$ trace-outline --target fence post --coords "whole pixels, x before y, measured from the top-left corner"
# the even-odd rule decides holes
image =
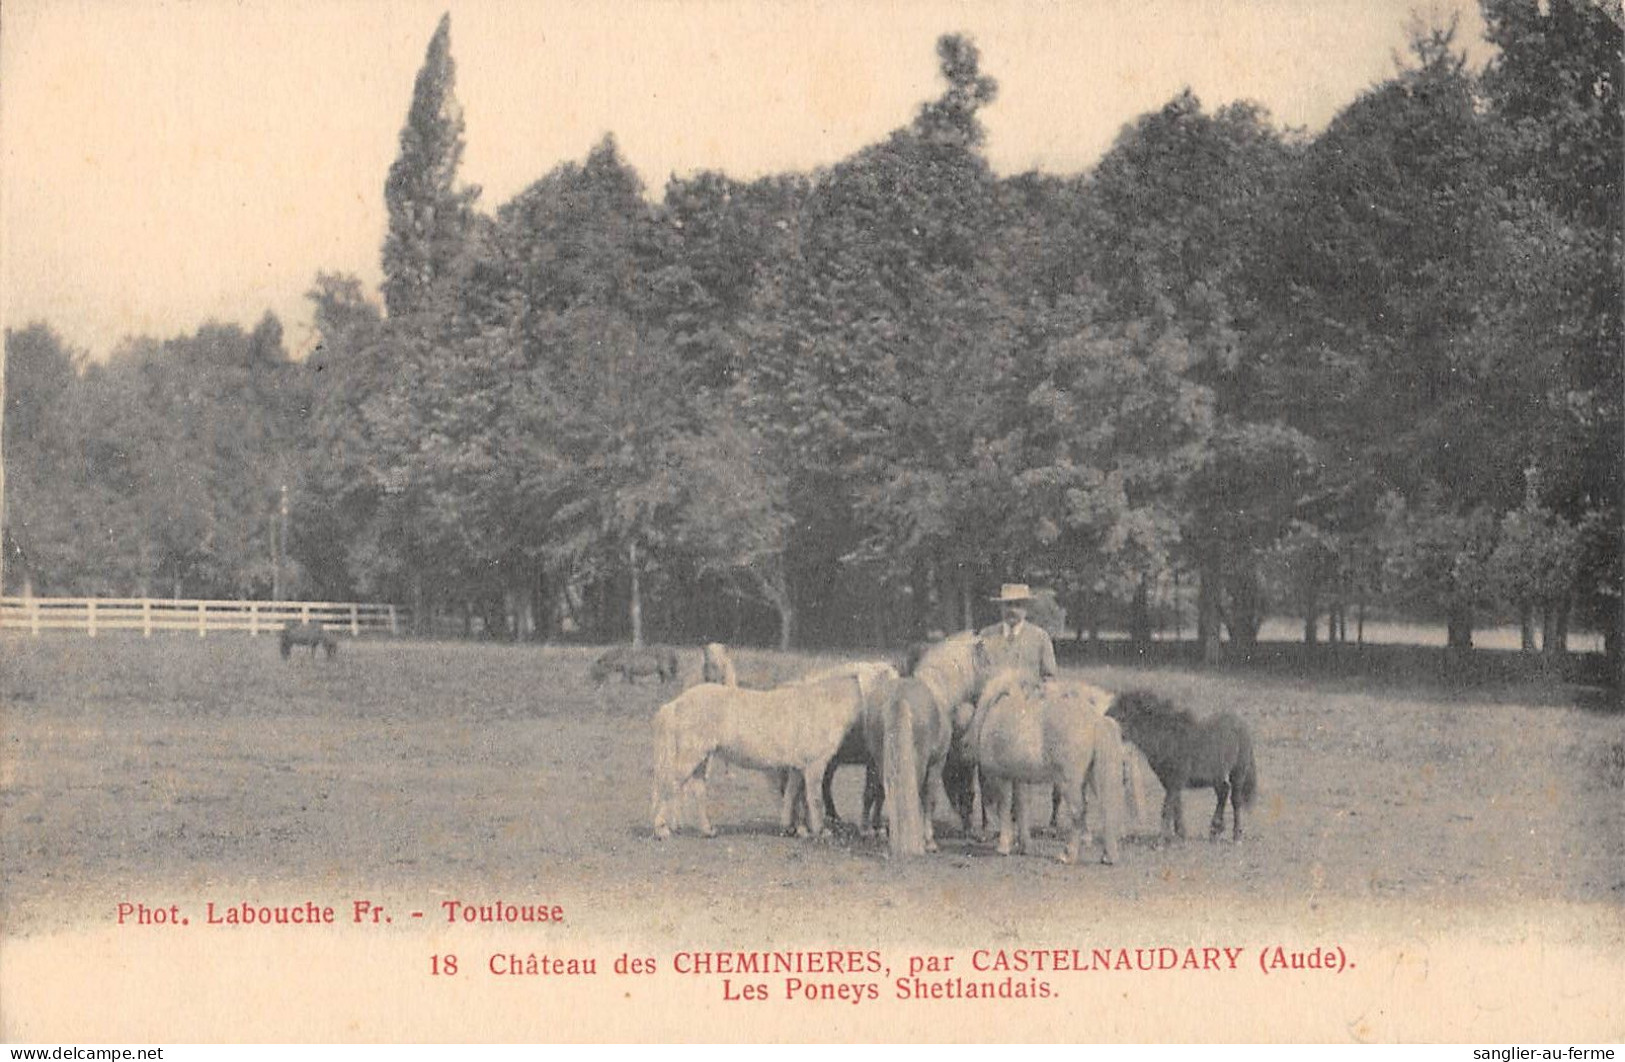
[[[198,618],[198,636],[201,638],[205,636],[206,630],[206,607],[204,601],[199,601],[197,606]]]
[[[87,602],[87,631],[89,636],[95,637],[97,633],[96,616],[96,601],[90,598]]]
[[[359,607],[357,603],[350,603],[351,631],[352,637],[359,637]]]
[[[301,609],[301,617],[302,623],[308,625],[310,622],[310,608],[307,602]]]
[[[250,619],[251,623],[250,630],[251,636],[255,636],[259,633],[258,614],[258,609],[257,602],[250,602]]]
[[[151,603],[150,599],[143,599],[142,606],[143,632],[144,637],[150,638],[152,634],[151,611]]]
[[[396,608],[392,602],[388,607],[389,613],[390,632],[392,636],[398,636],[398,630]]]

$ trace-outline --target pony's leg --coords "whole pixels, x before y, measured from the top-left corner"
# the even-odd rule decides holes
[[[1181,841],[1187,837],[1183,815],[1183,778],[1181,784],[1173,790],[1171,797],[1173,805],[1173,814],[1175,834]]]
[[[1231,787],[1227,779],[1221,778],[1214,786],[1216,797],[1216,806],[1210,826],[1210,839],[1217,840],[1222,836],[1224,825],[1224,813],[1225,805],[1230,796]]]
[[[828,761],[815,761],[806,765],[802,772],[802,791],[804,806],[808,819],[808,826],[813,837],[823,837],[826,832],[824,810],[821,801],[814,800],[806,784],[806,779],[816,777],[823,778]]]
[[[1233,841],[1240,842],[1243,836],[1242,819],[1242,804],[1241,789],[1239,785],[1232,785],[1230,794],[1232,807],[1232,827]]]
[[[1098,832],[1102,843],[1102,864],[1115,865],[1119,858],[1119,848],[1124,819],[1124,748],[1118,730],[1112,720],[1103,720],[1096,742],[1096,748],[1087,775],[1086,789],[1091,787],[1093,800],[1099,812]]]
[[[794,769],[787,769],[779,772],[781,788],[781,806],[780,817],[781,831],[787,836],[806,836],[807,824],[810,813],[807,803],[805,777],[801,771]],[[804,815],[797,814],[804,811]]]
[[[669,814],[670,795],[663,780],[657,779],[655,785],[653,826],[655,839],[663,840],[669,838],[672,832],[671,825],[672,818]]]
[[[823,772],[821,790],[824,818],[831,823],[837,823],[841,822],[833,802],[832,789],[834,778],[840,764],[832,758]]]
[[[1018,782],[1013,785],[1013,804],[1017,835],[1017,850],[1024,855],[1031,849],[1032,826],[1031,822],[1032,814],[1030,795],[1026,784]]]
[[[938,852],[938,846],[934,839],[934,825],[935,797],[940,784],[941,760],[927,765],[922,783],[920,800],[924,821],[924,833],[925,851],[930,852]]]
[[[1180,795],[1180,791],[1171,787],[1171,784],[1166,791],[1161,813],[1162,833],[1165,840],[1172,839],[1175,835],[1175,826]]]
[[[879,767],[872,761],[866,765],[863,799],[863,811],[860,823],[860,832],[864,837],[873,836],[881,829],[884,798],[884,787]]]
[[[994,809],[998,819],[999,835],[996,849],[999,855],[1009,856],[1012,852],[1014,841],[1014,824],[1013,819],[1016,783],[1006,779],[986,779],[992,783],[988,789],[984,789],[984,799],[991,790],[994,801]]]
[[[709,819],[707,809],[706,775],[704,771],[699,771],[692,775],[684,787],[685,791],[691,792],[697,811],[697,820],[702,836],[709,838],[716,836],[716,831]]]

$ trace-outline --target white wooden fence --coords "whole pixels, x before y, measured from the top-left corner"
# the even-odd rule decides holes
[[[149,637],[155,632],[195,632],[198,636],[227,631],[274,634],[286,621],[319,622],[328,630],[358,636],[364,633],[398,635],[401,623],[395,605],[359,603],[237,601],[216,600],[0,597],[0,629],[32,632],[36,636],[47,630],[81,631],[93,637],[106,631],[137,630]]]

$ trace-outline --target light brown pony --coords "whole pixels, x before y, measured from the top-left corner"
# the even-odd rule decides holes
[[[794,685],[763,692],[713,684],[699,684],[660,708],[655,721],[653,818],[655,836],[665,838],[677,823],[682,795],[692,791],[697,799],[699,828],[706,837],[716,834],[705,811],[706,766],[713,755],[738,766],[773,772],[792,768],[809,777],[819,777],[860,714],[864,701],[857,678],[847,677],[806,685]],[[785,786],[780,815],[781,824],[788,832],[793,826],[793,801],[798,787]],[[814,835],[824,833],[822,807],[813,802],[808,808],[809,824]]]
[[[737,675],[733,661],[725,646],[720,643],[714,642],[704,645],[702,652],[702,682],[738,687]]]
[[[832,787],[836,769],[844,764],[865,766],[865,783],[859,825],[861,835],[868,836],[878,830],[883,794],[882,782],[877,764],[870,754],[862,721],[878,709],[877,692],[899,677],[896,667],[888,662],[861,661],[837,665],[814,672],[794,681],[795,686],[841,678],[852,678],[857,681],[864,703],[858,722],[851,728],[825,769],[821,782],[822,807],[826,821],[840,822],[833,803]],[[813,798],[805,792],[806,780],[791,772],[786,772],[781,779],[781,792],[784,785],[795,783],[803,792],[795,806],[804,820],[806,816],[805,801]]]
[[[1100,836],[1105,864],[1117,862],[1122,821],[1123,755],[1118,724],[1104,714],[1112,702],[1112,694],[1083,683],[1052,683],[1041,691],[1029,689],[1018,674],[1005,671],[986,682],[967,733],[967,744],[979,767],[1000,821],[999,854],[1025,850],[1029,839],[1024,807],[1016,817],[1020,820],[1019,837],[1012,821],[1021,785],[1036,783],[1052,785],[1060,793],[1067,840],[1062,862],[1076,862],[1081,852],[1083,810],[1086,799],[1100,810]]]
[[[967,632],[928,646],[909,677],[888,681],[876,693],[875,709],[864,717],[865,735],[873,758],[881,765],[885,791],[885,808],[889,831],[889,849],[892,855],[914,855],[936,850],[932,817],[934,797],[954,731],[956,706],[976,698],[990,670],[985,652],[978,652],[979,638]]]

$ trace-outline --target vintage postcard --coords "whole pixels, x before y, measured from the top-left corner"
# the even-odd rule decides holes
[[[381,0],[8,0],[0,17],[0,308],[6,340],[0,600],[0,1039],[14,1043],[804,1041],[1319,1042],[1590,1046],[1625,1039],[1625,717],[1620,708],[1620,9],[1616,0],[1158,0],[1150,3]]]

